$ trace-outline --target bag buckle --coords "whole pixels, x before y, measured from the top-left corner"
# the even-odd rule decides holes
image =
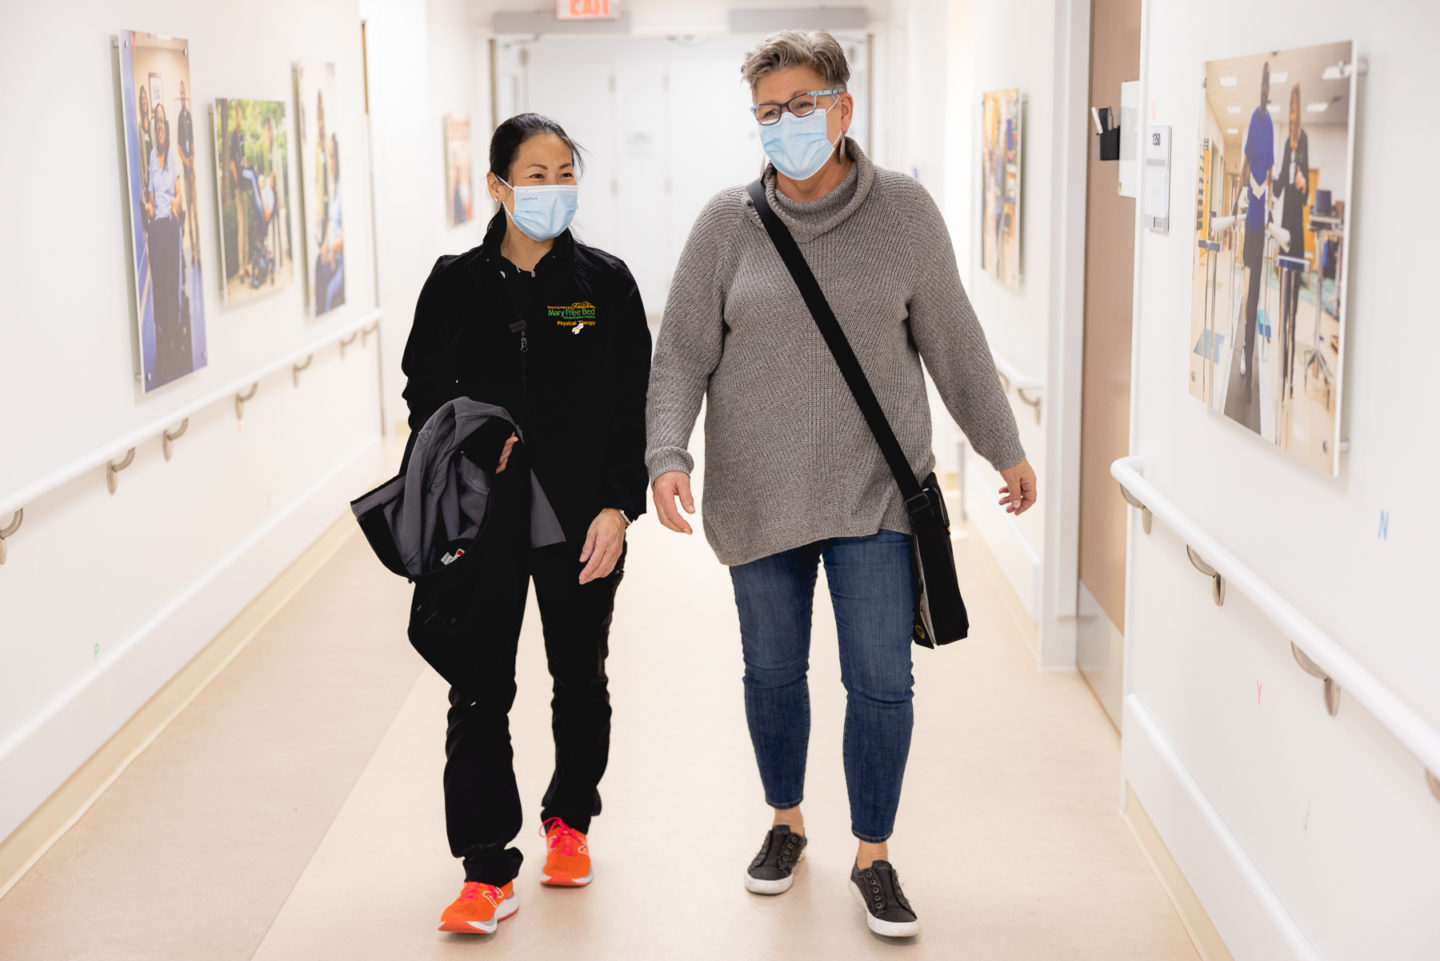
[[[908,514],[915,515],[922,508],[918,508],[914,505],[919,501],[922,505],[923,509],[927,509],[931,508],[930,493],[927,489],[922,488],[920,492],[909,498],[905,499],[904,504]]]

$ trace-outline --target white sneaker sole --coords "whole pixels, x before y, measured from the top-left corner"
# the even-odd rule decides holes
[[[788,891],[794,883],[795,871],[803,860],[805,856],[802,850],[790,875],[784,878],[772,880],[754,878],[747,872],[744,878],[744,883],[746,890],[752,893],[764,895],[777,895]]]
[[[908,922],[891,922],[876,918],[869,910],[868,902],[858,885],[851,881],[850,889],[854,897],[865,912],[867,926],[873,932],[880,935],[891,937],[911,937],[919,934],[920,928],[919,920]]]
[[[477,933],[486,934],[492,934],[497,930],[498,922],[511,916],[518,910],[519,906],[517,896],[513,894],[498,905],[495,915],[488,921],[469,921],[465,923]],[[461,933],[452,928],[442,928],[442,930],[449,930],[453,933]]]
[[[580,878],[568,878],[552,879],[548,874],[541,874],[540,883],[552,886],[587,886],[593,879],[594,874],[593,870]]]

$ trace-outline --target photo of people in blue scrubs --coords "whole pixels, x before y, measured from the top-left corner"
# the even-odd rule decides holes
[[[1335,475],[1339,467],[1346,280],[1345,257],[1347,226],[1354,213],[1350,201],[1354,52],[1352,43],[1343,42],[1206,62],[1196,199],[1189,374],[1191,394],[1237,423],[1316,468]]]
[[[205,366],[207,362],[199,233],[196,229],[193,120],[188,92],[190,86],[188,41],[132,31],[119,32],[121,94],[139,342],[140,376],[144,391],[151,391]]]

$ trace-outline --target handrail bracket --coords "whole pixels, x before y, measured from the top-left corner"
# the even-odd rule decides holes
[[[6,562],[7,553],[6,540],[18,532],[23,523],[24,509],[16,509],[11,523],[0,531],[0,566]]]
[[[188,417],[183,420],[178,429],[173,432],[168,429],[164,430],[162,434],[162,447],[164,458],[167,462],[171,460],[173,452],[173,443],[180,438],[187,432],[189,424],[189,419]]]
[[[313,354],[307,356],[303,363],[292,364],[292,375],[293,385],[298,389],[300,382],[300,373],[309,368],[313,362],[314,358]]]
[[[235,408],[237,420],[243,419],[244,404],[253,399],[258,390],[258,382],[251,385],[249,392],[235,394]]]
[[[1028,396],[1026,388],[1019,388],[1016,392],[1020,400],[1024,403],[1033,408],[1037,425],[1042,423],[1042,407],[1043,395],[1032,398]]]
[[[1225,595],[1225,583],[1222,575],[1218,572],[1202,558],[1198,554],[1188,543],[1186,547],[1187,555],[1192,565],[1199,572],[1212,579],[1212,592],[1214,603],[1218,606],[1223,606]]]
[[[1340,706],[1341,690],[1340,686],[1301,649],[1297,644],[1292,641],[1291,645],[1293,657],[1299,665],[1306,673],[1323,681],[1323,690],[1324,702],[1328,713],[1332,716],[1337,715]]]
[[[1148,535],[1151,531],[1153,518],[1152,513],[1146,505],[1142,502],[1122,483],[1121,492],[1125,500],[1132,506],[1141,510],[1143,532]]]
[[[106,479],[109,492],[113,496],[118,490],[118,473],[131,465],[135,456],[135,448],[131,447],[123,459],[119,462],[112,460],[106,463]]]

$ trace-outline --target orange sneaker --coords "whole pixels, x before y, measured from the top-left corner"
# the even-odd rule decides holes
[[[502,887],[480,882],[466,882],[459,897],[444,911],[438,930],[455,933],[476,934],[487,934],[495,932],[499,920],[509,917],[518,909],[518,902],[514,893],[512,881]]]
[[[589,884],[593,876],[586,835],[571,828],[557,816],[546,821],[542,829],[547,841],[548,852],[541,879],[542,884],[557,886],[584,886]]]

